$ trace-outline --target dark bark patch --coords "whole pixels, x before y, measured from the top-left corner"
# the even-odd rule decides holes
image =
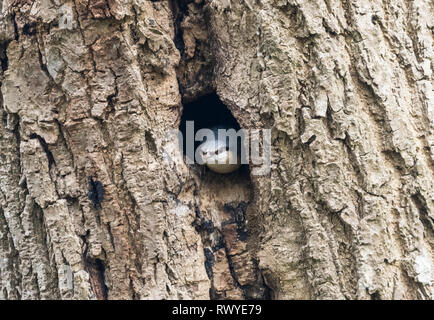
[[[205,268],[209,279],[212,279],[213,275],[214,258],[214,254],[213,253],[209,248],[205,248],[204,250],[205,260]]]
[[[215,228],[214,224],[211,220],[207,220],[203,218],[197,217],[196,218],[193,223],[193,224],[197,232],[199,232],[203,231],[207,233],[211,233],[214,232]]]
[[[206,95],[190,103],[184,105],[183,113],[181,119],[180,127],[179,129],[183,136],[183,145],[182,145],[184,154],[186,154],[187,138],[187,121],[193,121],[194,126],[194,130],[193,134],[196,135],[196,132],[201,129],[211,129],[218,126],[235,129],[237,132],[240,128],[240,126],[226,105],[221,101],[216,93]],[[194,141],[194,151],[202,143],[199,141]]]
[[[146,131],[145,134],[145,139],[148,151],[149,151],[153,154],[157,154],[157,148],[154,137],[150,131]]]
[[[28,23],[24,25],[22,32],[25,36],[26,35],[30,36],[36,34],[36,23]]]
[[[93,179],[94,178],[90,177],[88,179],[89,186],[89,190],[87,194],[88,197],[92,202],[95,208],[101,208],[102,201],[104,200],[104,195],[105,191],[103,186],[101,182]]]
[[[19,37],[18,27],[17,24],[16,19],[16,15],[14,12],[12,15],[12,19],[14,30],[14,40],[18,41]]]
[[[107,300],[108,294],[108,289],[105,283],[105,266],[102,260],[98,259],[92,259],[88,258],[86,262],[86,268],[89,274],[91,284],[96,296],[98,300]]]
[[[111,14],[109,2],[105,0],[90,0],[88,6],[88,10],[89,10],[92,17],[92,18],[97,19],[104,19],[112,16],[111,15]]]
[[[8,69],[8,59],[6,50],[7,50],[8,43],[1,43],[0,46],[0,61],[1,69],[3,73]]]
[[[37,139],[40,143],[43,149],[46,154],[48,161],[49,168],[50,170],[53,164],[55,165],[55,162],[54,157],[52,153],[49,149],[48,145],[45,140],[45,139],[35,133],[34,133],[29,136],[30,139]]]
[[[174,21],[174,28],[175,32],[174,41],[175,46],[179,51],[182,57],[185,49],[185,44],[183,38],[183,30],[181,26],[181,23],[184,17],[184,16],[188,15],[188,9],[187,7],[188,3],[193,2],[190,0],[183,0],[179,1],[173,0],[170,3]]]

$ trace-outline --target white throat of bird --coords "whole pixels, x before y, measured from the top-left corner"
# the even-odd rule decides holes
[[[241,159],[237,154],[237,150],[234,150],[234,148],[230,148],[225,141],[219,140],[218,139],[214,141],[207,141],[199,146],[199,153],[205,165],[211,170],[215,172],[224,174],[232,172],[236,170],[240,167],[241,163]]]

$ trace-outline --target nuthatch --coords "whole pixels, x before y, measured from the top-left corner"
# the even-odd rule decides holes
[[[198,147],[199,155],[202,159],[203,163],[211,170],[217,173],[224,174],[232,172],[238,169],[241,165],[240,148],[240,144],[236,143],[233,145],[230,144],[230,139],[227,137],[219,137],[218,132],[219,129],[224,129],[221,127],[216,127],[212,129],[214,136],[214,140],[207,140]]]

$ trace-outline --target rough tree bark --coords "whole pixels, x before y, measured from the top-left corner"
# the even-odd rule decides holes
[[[434,154],[432,77],[433,3],[428,0],[160,0],[0,0],[0,57],[1,63],[0,134],[0,299],[162,299],[229,299],[258,298],[287,299],[431,299],[433,295]],[[169,128],[178,128],[184,104],[215,91],[243,128],[272,128],[272,171],[266,176],[235,175],[232,180],[216,175],[204,175],[198,167],[186,165],[173,140],[165,134]]]

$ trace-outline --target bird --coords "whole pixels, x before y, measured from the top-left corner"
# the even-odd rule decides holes
[[[235,171],[241,167],[241,163],[240,149],[241,145],[238,141],[236,144],[232,144],[228,136],[219,137],[218,132],[219,129],[229,129],[229,128],[221,126],[211,128],[214,134],[214,139],[208,139],[198,147],[199,155],[201,158],[203,163],[212,171],[221,174],[227,174]]]

